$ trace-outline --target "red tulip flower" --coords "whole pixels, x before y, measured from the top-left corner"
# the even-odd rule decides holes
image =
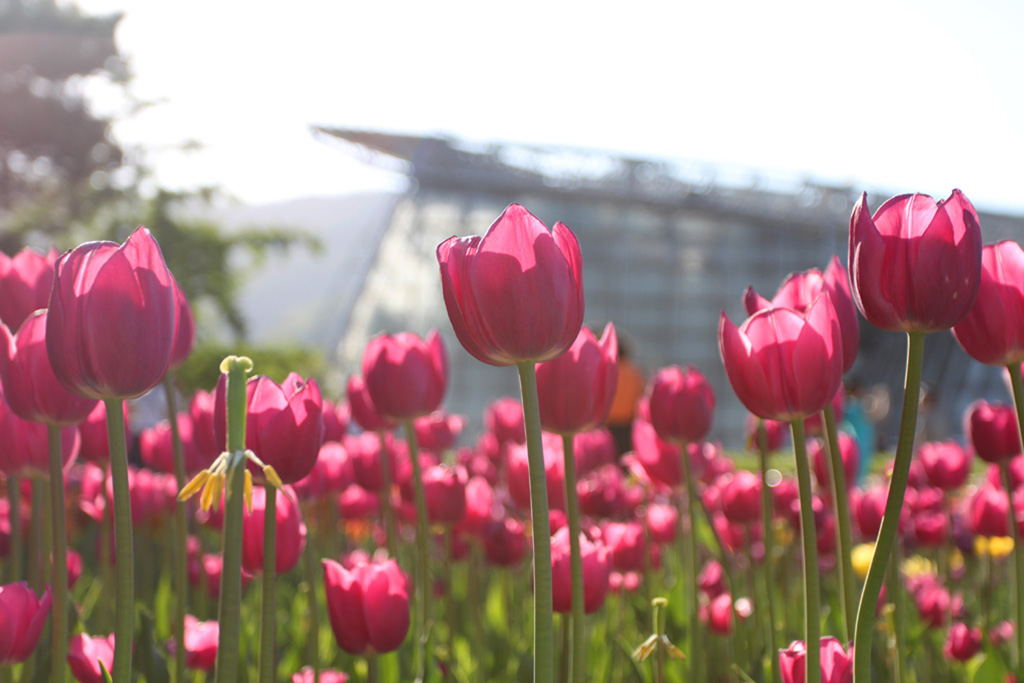
[[[849,254],[853,298],[864,317],[875,326],[886,330],[932,332],[951,328],[966,316],[975,300],[981,278],[981,232],[975,209],[959,190],[954,190],[948,199],[938,202],[924,194],[899,195],[888,200],[871,216],[865,193],[857,203],[851,216]]]
[[[536,369],[541,426],[548,431],[564,434],[592,430],[603,424],[612,404],[618,380],[618,349],[615,327],[609,322],[599,341],[588,327],[582,327],[571,347],[558,358],[537,364]]]
[[[838,432],[838,444],[846,482],[848,488],[854,484],[859,467],[859,447],[855,438],[846,432]],[[831,483],[827,461],[829,457],[826,443],[818,438],[809,443],[808,454],[815,478],[823,491],[830,491]]]
[[[224,449],[223,441],[219,442],[214,425],[216,408],[216,397],[214,393],[200,390],[194,394],[189,406],[189,414],[192,425],[194,442],[196,446],[210,462],[216,459]]]
[[[1016,413],[1014,407],[1006,404],[987,402],[979,399],[967,408],[965,431],[975,454],[987,462],[996,463],[1011,459],[1021,454],[1022,443]]]
[[[948,621],[952,610],[952,598],[948,589],[933,580],[921,586],[914,594],[914,599],[919,616],[924,623],[933,628],[940,627]]]
[[[423,469],[423,484],[428,516],[431,523],[438,524],[453,524],[461,520],[466,510],[466,490],[468,475],[464,467],[458,466],[437,465]]]
[[[675,506],[662,503],[653,503],[646,506],[646,520],[651,540],[657,543],[671,543],[675,541],[677,530],[678,512]]]
[[[676,365],[659,370],[652,379],[648,388],[648,404],[650,420],[660,438],[670,441],[698,442],[704,439],[710,432],[715,404],[714,392],[704,375],[691,365],[683,369]]]
[[[977,535],[991,537],[1004,537],[1009,535],[1009,503],[1006,493],[988,485],[982,485],[970,501],[969,515],[970,513],[969,524],[971,531]]]
[[[484,421],[486,429],[497,438],[500,445],[510,443],[525,444],[526,439],[522,405],[516,398],[504,398],[491,403],[485,412]]]
[[[304,380],[296,373],[291,373],[281,385],[264,376],[251,377],[247,383],[247,412],[245,445],[264,463],[273,467],[283,483],[294,483],[311,473],[323,439],[322,402],[319,387],[314,379]],[[218,444],[226,444],[226,374],[222,374],[216,389],[214,427]],[[255,474],[262,474],[250,460],[248,467]]]
[[[452,414],[440,410],[414,420],[414,428],[418,446],[422,449],[438,453],[454,448],[466,422],[464,416]]]
[[[913,515],[912,519],[915,539],[921,547],[937,548],[944,544],[949,534],[949,517],[945,512],[923,511]]]
[[[396,426],[394,421],[386,418],[379,413],[371,397],[364,377],[360,375],[352,375],[349,380],[347,386],[347,395],[352,419],[364,430],[368,432],[377,432],[390,430]]]
[[[683,481],[681,457],[681,447],[660,438],[652,424],[642,417],[643,410],[638,410],[638,414],[634,421],[632,437],[634,452],[637,462],[652,481],[670,488],[680,485]],[[641,406],[646,403],[646,399],[641,399]]]
[[[827,293],[835,309],[842,333],[844,373],[850,370],[856,358],[859,345],[859,324],[856,306],[851,295],[848,272],[837,256],[833,256],[824,274],[816,269],[789,275],[771,301],[764,300],[751,286],[744,293],[744,303],[749,316],[762,309],[772,307],[789,308],[804,314],[822,292]]]
[[[821,637],[820,643],[821,683],[851,683],[853,679],[853,655],[852,650],[848,654],[837,639],[831,636]],[[800,641],[794,641],[788,648],[779,652],[779,660],[783,683],[806,683],[806,645]]]
[[[970,472],[972,458],[969,452],[954,441],[946,442],[930,442],[922,444],[917,450],[916,455],[917,459],[922,465],[926,476],[930,485],[947,491],[959,488],[965,484]]]
[[[190,305],[180,285],[175,280],[175,298],[177,310],[177,325],[174,345],[172,351],[169,369],[173,370],[181,366],[187,359],[195,345],[196,335],[194,316]]]
[[[972,628],[962,622],[956,622],[951,626],[943,651],[947,659],[964,662],[970,659],[981,650],[982,640],[981,629],[976,627]]]
[[[438,408],[445,394],[448,373],[447,358],[442,340],[437,330],[432,330],[424,340],[412,333],[402,333],[395,335],[381,335],[370,340],[363,354],[362,371],[373,404],[379,414],[387,419],[399,421],[428,415]]]
[[[491,226],[483,237],[451,238],[437,247],[444,299],[453,328],[459,340],[470,354],[489,365],[506,366],[528,361],[541,362],[557,358],[573,344],[582,324],[585,304],[582,283],[582,256],[576,236],[564,224],[556,223],[552,231],[520,205],[511,204]]]
[[[291,680],[292,683],[347,683],[350,675],[333,670],[320,670],[318,679],[316,673],[312,667],[306,666],[298,672],[294,674]]]
[[[721,497],[722,512],[729,521],[735,524],[751,524],[761,519],[761,498],[762,482],[760,477],[746,470],[740,470],[731,475],[727,475],[719,486]]]
[[[293,486],[296,493],[302,500],[317,500],[325,498],[328,494],[340,493],[355,481],[354,467],[347,451],[341,443],[334,441],[325,441],[321,447],[314,467],[310,474],[297,482]]]
[[[80,632],[71,637],[68,648],[67,661],[73,675],[78,683],[103,683],[104,680],[100,662],[109,673],[113,667],[115,643],[114,633],[108,636],[90,636]]]
[[[484,529],[483,535],[485,555],[488,562],[493,565],[503,567],[517,566],[526,554],[526,539],[524,525],[520,521],[510,517],[504,519],[491,521]]]
[[[175,295],[176,286],[155,240],[146,228],[139,227],[121,246],[110,242],[92,242],[84,244],[65,254],[57,261],[46,326],[46,345],[55,376],[71,392],[93,399],[125,399],[140,396],[159,384],[168,369],[176,340],[177,306]]]
[[[348,432],[349,425],[351,418],[351,412],[349,404],[347,400],[342,400],[336,403],[324,399],[322,402],[323,406],[324,434],[324,442],[331,441],[340,442]]]
[[[733,615],[733,601],[731,595],[727,593],[722,593],[711,600],[708,610],[708,625],[711,632],[720,635],[727,635],[732,632],[734,620]]]
[[[750,411],[762,418],[789,421],[821,412],[839,389],[843,369],[842,340],[839,323],[829,297],[821,295],[808,310],[805,316],[787,308],[771,308],[760,311],[748,319],[738,328],[722,312],[719,331],[720,351],[730,383],[739,398]]]
[[[79,458],[84,461],[104,465],[109,461],[110,453],[108,437],[106,414],[106,404],[102,401],[98,401],[85,420],[78,425],[78,429],[81,439]],[[125,427],[125,437],[126,443],[130,443],[130,432],[129,411],[127,403],[122,403],[123,416]]]
[[[52,248],[44,255],[25,247],[12,258],[0,251],[0,321],[13,330],[17,330],[33,311],[47,307],[53,281],[54,266],[59,256],[58,252]]]
[[[406,578],[394,560],[359,565],[350,570],[335,561],[324,559],[323,565],[328,614],[338,645],[348,653],[358,655],[372,653],[379,654],[393,651],[401,645],[409,629],[409,598]]]
[[[8,475],[38,473],[49,477],[49,439],[47,426],[41,423],[28,421],[17,416],[8,405],[2,392],[0,392],[0,471]],[[81,442],[77,427],[67,426],[60,429],[62,456],[65,472],[73,464],[77,457]]]
[[[583,566],[584,598],[584,612],[589,615],[600,608],[607,596],[611,566],[609,549],[600,541],[593,542],[581,533],[580,540],[581,555]],[[553,608],[558,613],[570,613],[572,600],[571,591],[569,532],[567,528],[561,528],[551,539],[552,555]]]
[[[698,585],[700,589],[708,598],[713,599],[724,593],[725,588],[724,581],[724,570],[721,564],[716,560],[709,560],[702,569],[698,577]]]
[[[1003,241],[998,243],[985,245],[982,250],[982,267],[978,296],[973,306],[962,320],[953,327],[952,331],[957,340],[968,354],[980,362],[993,365],[1011,365],[1024,363],[1024,249],[1017,242]]]
[[[638,571],[643,570],[646,545],[643,526],[636,521],[620,522],[611,521],[605,524],[601,530],[601,540],[609,552],[609,559],[613,570],[624,572],[633,570]]]
[[[215,667],[219,636],[219,623],[215,621],[200,621],[192,615],[185,615],[184,620],[184,628],[185,664],[187,668],[195,670],[212,671]],[[166,647],[170,653],[174,655],[176,644],[172,638],[167,642]]]
[[[298,562],[305,544],[307,531],[292,489],[287,486],[283,489],[272,489],[276,496],[277,533],[276,538],[276,570],[279,575],[291,570]],[[251,511],[245,510],[243,521],[242,564],[245,571],[255,575],[262,572],[264,559],[264,532],[267,489],[263,487],[254,487],[251,496],[252,503]]]
[[[26,582],[23,581],[0,586],[0,666],[8,665],[25,661],[35,650],[43,628],[47,621],[50,611],[52,599],[50,588],[48,586],[40,600]]]
[[[556,435],[545,431],[543,439],[545,474],[549,504],[552,509],[563,510],[565,505],[564,481],[565,477],[565,466],[562,439]],[[511,498],[517,505],[526,510],[530,510],[530,488],[527,446],[516,445],[508,448],[507,469],[506,473],[508,489]]]

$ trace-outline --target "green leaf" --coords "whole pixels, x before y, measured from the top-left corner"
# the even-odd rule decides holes
[[[100,664],[101,672],[104,683],[113,683],[111,675],[108,671],[104,663],[101,661],[98,663]]]
[[[140,610],[140,628],[135,648],[135,655],[133,659],[134,667],[145,679],[149,683],[170,683],[170,676],[167,662],[162,651],[154,641],[154,622],[152,614],[146,610]]]
[[[976,658],[968,663],[968,671],[974,669],[969,679],[974,683],[1003,683],[1008,672],[1004,665],[997,658],[990,656],[985,656],[980,658]]]

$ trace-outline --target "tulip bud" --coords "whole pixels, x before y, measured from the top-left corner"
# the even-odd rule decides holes
[[[853,658],[852,645],[850,652],[846,652],[840,642],[832,636],[827,636],[820,639],[821,683],[851,683],[853,679]],[[779,651],[779,661],[783,683],[806,683],[806,645],[800,641],[794,641],[787,649]]]
[[[993,365],[1011,365],[1024,363],[1024,248],[1014,241],[1003,241],[998,243],[985,245],[982,250],[982,263],[978,297],[967,314],[952,330],[954,336],[967,353],[980,362]]]
[[[413,333],[402,333],[395,335],[381,335],[370,340],[363,354],[362,371],[370,396],[377,411],[387,419],[398,421],[427,415],[438,408],[445,393],[448,373],[447,358],[441,338],[437,330],[433,330],[424,341]]]
[[[26,582],[23,581],[0,586],[0,610],[7,617],[0,632],[0,666],[23,662],[35,651],[41,633],[50,613],[52,598],[49,585],[40,600]]]
[[[580,549],[583,566],[584,600],[584,612],[589,615],[601,607],[609,589],[609,576],[611,568],[608,548],[601,542],[591,542],[584,533],[580,535]],[[567,528],[562,528],[551,539],[552,555],[553,609],[562,614],[571,612],[571,603],[570,540]]]
[[[53,247],[44,255],[25,247],[12,258],[0,251],[0,321],[12,330],[17,330],[34,310],[46,308],[50,297],[53,281],[54,267],[59,255]]]
[[[970,659],[981,650],[982,638],[980,629],[976,627],[972,628],[960,621],[951,626],[943,651],[947,659],[964,662]]]
[[[537,364],[536,369],[541,424],[544,429],[561,434],[581,432],[597,428],[606,420],[614,396],[618,377],[618,354],[617,339],[614,326],[609,322],[599,341],[589,328],[583,327],[569,349],[558,358]]]
[[[103,683],[104,679],[101,664],[109,673],[113,667],[115,640],[114,634],[105,637],[101,636],[90,636],[79,632],[71,637],[68,648],[67,661],[73,675],[78,683]]]
[[[515,398],[502,398],[489,405],[485,413],[484,420],[486,429],[497,438],[499,445],[510,443],[525,444],[526,440],[522,404]]]
[[[294,500],[295,496],[290,486],[283,489],[271,489],[276,497],[277,532],[276,537],[276,572],[280,575],[292,569],[298,562],[306,541],[306,528],[301,519],[301,512]],[[252,490],[251,503],[251,511],[244,512],[243,525],[242,564],[245,570],[254,575],[262,572],[264,557],[264,536],[266,497],[271,492],[265,487],[257,487]]]
[[[977,456],[988,462],[998,463],[1021,454],[1021,438],[1016,413],[1013,406],[979,400],[969,406],[967,412],[965,430],[969,442]]]
[[[409,600],[406,578],[394,560],[359,565],[350,570],[332,560],[323,560],[325,588],[329,618],[338,646],[350,654],[361,655],[371,652],[378,654],[390,652],[398,648],[405,639],[409,626]]]
[[[715,404],[715,397],[710,385],[702,373],[692,366],[688,366],[684,369],[677,366],[671,366],[658,371],[651,380],[648,391],[650,422],[663,440],[694,442],[702,441],[710,431]]]

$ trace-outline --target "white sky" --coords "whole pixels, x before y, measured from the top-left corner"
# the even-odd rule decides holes
[[[294,0],[277,4],[219,0],[178,0],[172,3],[123,0],[80,0],[87,13],[124,12],[117,39],[136,76],[133,89],[142,98],[167,101],[117,126],[119,140],[160,148],[194,138],[208,147],[200,153],[158,152],[149,157],[161,182],[174,187],[217,184],[244,201],[258,202],[379,187],[390,180],[311,136],[307,126],[317,124],[415,133],[445,133],[480,142],[499,140],[607,149],[631,154],[730,162],[807,173],[822,180],[945,196],[958,186],[978,205],[1024,213],[1024,6],[1017,0],[868,0],[846,3],[775,0],[768,2],[546,2],[487,3]]]

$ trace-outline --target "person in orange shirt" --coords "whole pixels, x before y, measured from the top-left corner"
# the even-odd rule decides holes
[[[618,381],[616,391],[606,423],[614,438],[620,456],[632,449],[632,424],[635,416],[637,403],[644,393],[646,382],[646,378],[642,370],[632,359],[630,348],[623,336],[619,336],[618,349]]]

